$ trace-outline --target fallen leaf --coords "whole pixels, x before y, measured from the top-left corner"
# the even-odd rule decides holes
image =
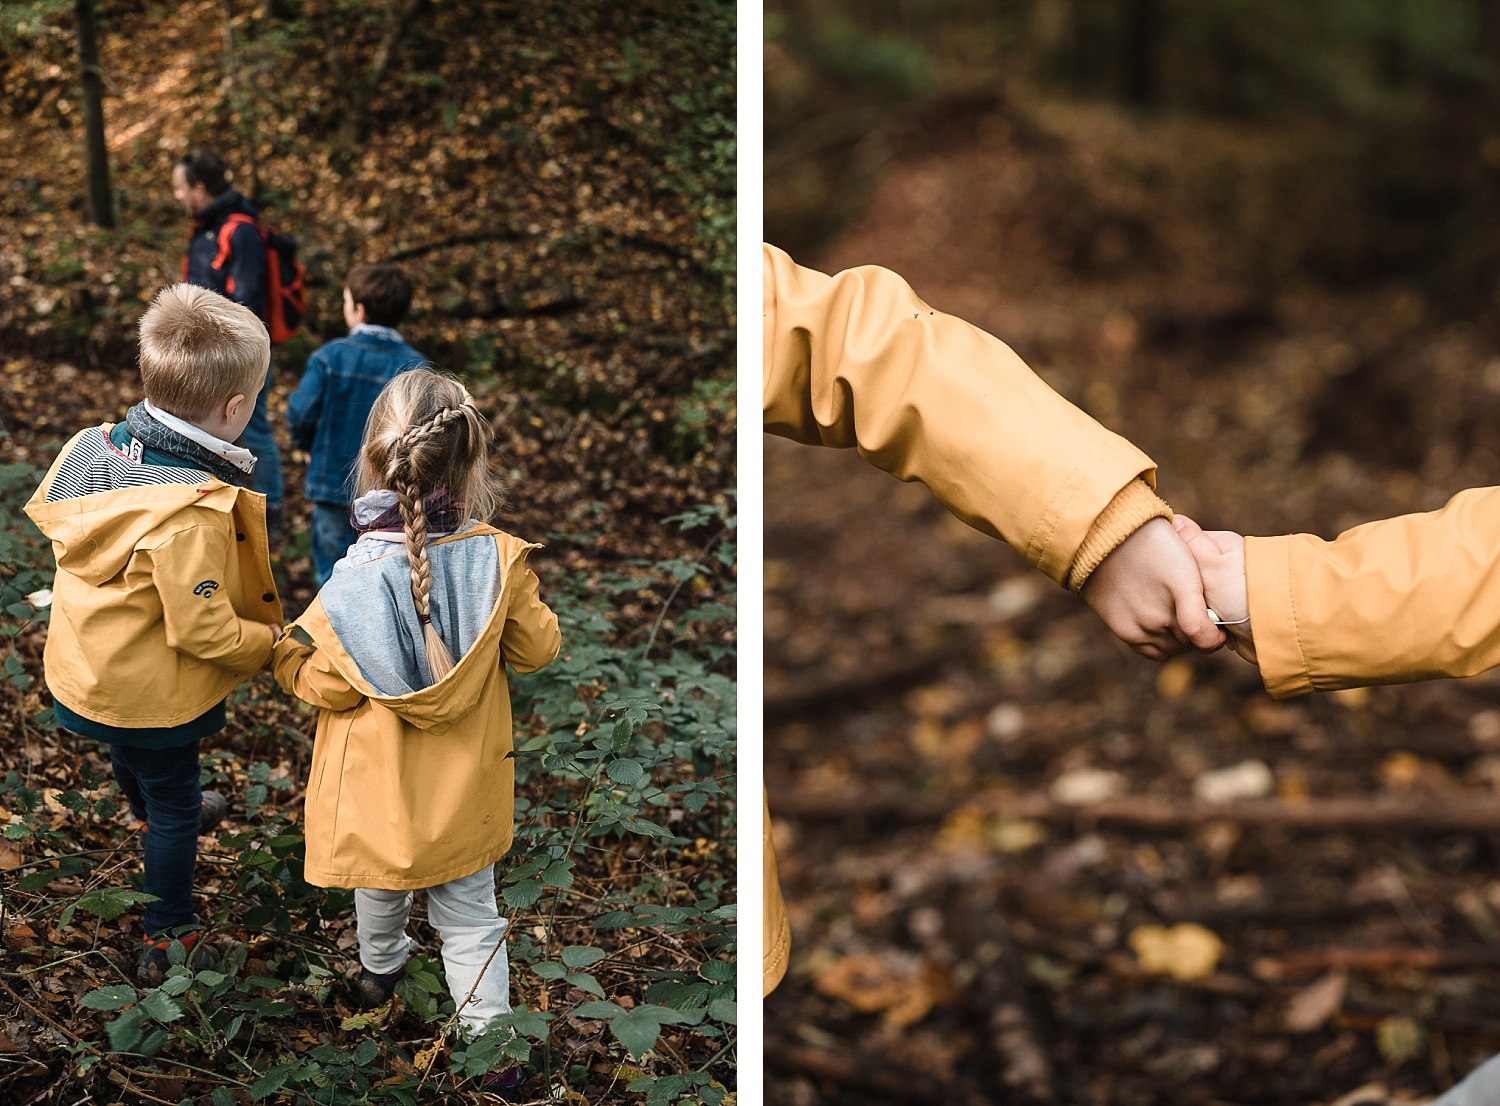
[[[1015,618],[1029,610],[1039,602],[1045,593],[1043,585],[1031,576],[1017,576],[1006,580],[991,591],[988,597],[989,606],[998,618],[1005,619]]]
[[[1157,678],[1157,691],[1159,696],[1169,702],[1179,701],[1191,687],[1194,679],[1194,670],[1191,663],[1183,658],[1174,658],[1162,665]]]
[[[1298,992],[1288,1003],[1283,1016],[1283,1026],[1289,1033],[1311,1032],[1321,1028],[1341,1009],[1347,991],[1348,977],[1345,971],[1333,971]]]
[[[1010,703],[1001,703],[991,710],[985,720],[986,731],[990,736],[1003,741],[1013,739],[1022,733],[1025,718],[1023,710],[1017,705]]]
[[[1266,797],[1275,788],[1275,776],[1263,761],[1252,759],[1230,767],[1203,772],[1193,783],[1194,797],[1204,802],[1219,803]]]
[[[1346,708],[1353,710],[1363,709],[1368,705],[1371,695],[1371,689],[1367,687],[1356,687],[1352,688],[1337,690],[1330,693],[1334,700]]]
[[[1213,974],[1224,951],[1224,944],[1217,935],[1197,923],[1183,923],[1169,927],[1150,925],[1135,928],[1127,939],[1142,969],[1150,973],[1168,975],[1183,981],[1201,979]]]
[[[1081,768],[1066,773],[1054,780],[1049,788],[1049,795],[1056,802],[1074,805],[1086,805],[1123,794],[1127,787],[1127,782],[1124,776],[1112,770],[1093,768]]]
[[[1376,1044],[1383,1058],[1393,1064],[1402,1064],[1418,1056],[1424,1048],[1426,1039],[1425,1031],[1410,1017],[1399,1015],[1382,1018],[1376,1028]]]
[[[1005,854],[1012,854],[1024,852],[1044,842],[1047,838],[1047,832],[1044,826],[1035,821],[1023,820],[999,819],[991,824],[987,833],[988,843],[998,852]]]
[[[439,1038],[417,1053],[414,1057],[412,1062],[415,1073],[426,1073],[443,1049],[443,1040]]]
[[[839,959],[819,970],[814,977],[814,986],[822,994],[840,1000],[859,1013],[880,1013],[885,1024],[893,1028],[905,1028],[921,1020],[936,1006],[952,998],[954,988],[941,966],[908,957],[856,954]]]

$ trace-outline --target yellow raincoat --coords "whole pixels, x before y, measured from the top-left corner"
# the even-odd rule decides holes
[[[801,443],[856,448],[865,459],[902,480],[920,480],[953,514],[986,534],[1005,540],[1048,577],[1077,591],[1107,554],[1146,521],[1171,512],[1152,492],[1155,466],[1145,454],[1077,409],[1042,382],[1006,344],[962,320],[931,310],[895,272],[866,266],[829,276],[797,265],[784,251],[763,247],[764,429]],[[773,989],[785,972],[790,942],[766,819],[763,989]]]
[[[381,695],[370,685],[336,633],[318,599],[276,644],[273,663],[276,680],[290,693],[320,709],[306,795],[307,880],[316,885],[400,890],[432,887],[475,872],[504,856],[512,842],[514,814],[512,719],[506,664],[523,673],[537,670],[556,658],[561,642],[556,616],[540,599],[538,578],[525,562],[528,551],[539,547],[483,524],[433,542],[495,541],[504,585],[479,637],[443,680],[404,696]],[[405,558],[404,545],[393,543],[389,556]]]
[[[1438,511],[1400,516],[1359,526],[1329,541],[1308,534],[1246,538],[1246,570],[1252,628],[1262,678],[1273,697],[1282,698],[1310,691],[1471,675],[1500,665],[1500,487],[1462,491]]]
[[[270,625],[283,619],[270,568],[263,495],[209,478],[200,483],[160,483],[46,501],[67,460],[87,434],[107,438],[112,425],[89,428],[70,439],[24,510],[51,542],[58,565],[44,658],[47,685],[54,696],[80,715],[106,725],[129,728],[171,727],[189,722],[223,700],[234,687],[265,665],[275,638]]]

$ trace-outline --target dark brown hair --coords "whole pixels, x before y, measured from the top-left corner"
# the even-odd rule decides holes
[[[364,306],[366,322],[393,328],[403,320],[409,309],[412,297],[412,286],[407,276],[398,266],[388,263],[360,264],[350,271],[345,283],[354,304]]]
[[[188,185],[202,184],[211,196],[220,196],[229,186],[224,164],[215,152],[205,147],[197,147],[184,156],[178,159],[177,164],[183,167]]]

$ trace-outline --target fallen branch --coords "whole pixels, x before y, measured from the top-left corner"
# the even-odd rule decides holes
[[[836,821],[854,818],[888,824],[920,824],[942,821],[962,803],[996,816],[1056,823],[1114,823],[1150,829],[1177,830],[1221,822],[1309,831],[1357,829],[1370,831],[1500,833],[1500,802],[1492,797],[1467,794],[1436,798],[1430,795],[1395,796],[1375,795],[1289,801],[1273,799],[1220,803],[1146,796],[1114,798],[1087,804],[1060,803],[1041,793],[1004,797],[985,795],[965,804],[960,796],[913,796],[909,790],[884,789],[836,793],[810,792],[772,797],[772,809],[778,816],[803,821]]]
[[[842,1055],[807,1046],[787,1045],[767,1039],[764,1052],[766,1067],[782,1072],[804,1075],[814,1079],[829,1082],[885,1100],[916,1103],[922,1106],[937,1102],[957,1106],[985,1106],[994,1101],[973,1084],[966,1081],[945,1079],[926,1073],[884,1066],[867,1055]]]
[[[972,634],[947,634],[943,646],[913,655],[903,654],[901,660],[871,663],[854,672],[829,678],[822,678],[793,682],[787,687],[767,691],[764,697],[764,716],[767,721],[823,712],[876,690],[888,692],[915,684],[950,662],[969,653],[975,644]]]
[[[1006,1102],[1038,1106],[1057,1102],[1053,1072],[1046,1051],[1040,1046],[1028,1005],[1028,981],[995,888],[979,886],[962,898],[962,908],[947,912],[953,947],[963,950],[971,974],[964,992],[964,1003],[974,1024],[984,1026],[983,1040],[988,1060],[996,1070],[993,1082],[1007,1089]],[[956,899],[963,892],[955,887],[951,893]]]
[[[1328,970],[1382,971],[1401,969],[1427,971],[1500,965],[1500,948],[1487,947],[1441,948],[1395,946],[1374,948],[1326,948],[1306,950],[1258,959],[1254,966],[1255,975],[1262,980],[1276,981],[1319,974]]]

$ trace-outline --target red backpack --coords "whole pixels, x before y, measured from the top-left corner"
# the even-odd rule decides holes
[[[295,238],[264,226],[245,213],[231,213],[218,231],[218,252],[211,266],[217,271],[228,261],[232,236],[240,225],[251,225],[260,233],[266,245],[267,261],[267,299],[264,312],[271,343],[281,343],[294,336],[299,330],[306,311],[304,282],[305,268],[296,258],[297,244]],[[233,295],[233,276],[226,283],[226,293]],[[187,277],[187,260],[185,256],[183,266],[185,281]]]

